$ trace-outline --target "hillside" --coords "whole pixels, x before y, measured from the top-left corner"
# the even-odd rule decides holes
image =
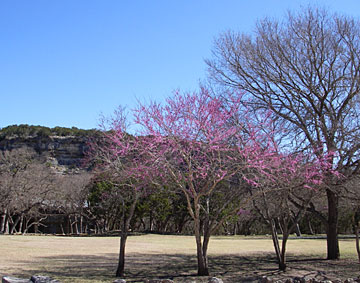
[[[99,132],[95,130],[85,130],[74,128],[67,128],[59,127],[51,128],[38,126],[20,125],[15,125],[6,127],[0,130],[0,150],[11,150],[19,148],[27,148],[35,150],[38,154],[53,166],[62,166],[72,168],[80,166],[84,157],[84,154],[87,148],[87,143],[90,137],[94,137]]]

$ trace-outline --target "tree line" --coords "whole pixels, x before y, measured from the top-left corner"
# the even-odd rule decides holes
[[[87,130],[79,129],[75,127],[70,128],[62,127],[56,127],[52,128],[41,126],[36,126],[24,124],[19,125],[11,125],[0,129],[0,140],[12,137],[25,138],[32,136],[36,137],[40,137],[61,136],[61,137],[68,136],[80,136],[82,137],[87,136],[91,136],[95,135],[98,131],[94,129],[92,130]]]

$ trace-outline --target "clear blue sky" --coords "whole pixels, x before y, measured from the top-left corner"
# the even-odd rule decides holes
[[[246,32],[251,32],[257,20],[265,16],[281,18],[288,10],[296,10],[311,3],[321,7],[326,7],[332,12],[338,12],[360,18],[360,0],[177,0],[19,0],[0,0],[0,128],[15,124],[24,124],[48,126],[78,127],[85,129],[97,127],[99,117],[101,113],[108,115],[120,104],[133,109],[137,100],[146,101],[153,99],[160,101],[177,89],[188,91],[197,89],[200,80],[204,80],[206,76],[206,66],[203,59],[210,57],[213,40],[219,33],[229,29]]]

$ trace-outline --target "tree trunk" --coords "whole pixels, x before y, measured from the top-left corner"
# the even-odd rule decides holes
[[[120,248],[118,266],[116,272],[116,277],[124,277],[125,258],[125,250],[127,237],[127,233],[123,233],[121,234],[120,243]]]
[[[300,227],[298,223],[296,223],[295,227],[296,231],[295,229],[297,237],[301,237],[301,232]]]
[[[197,251],[198,272],[197,276],[208,276],[209,274],[207,256],[207,246],[208,242],[204,244],[206,245],[204,246],[202,245],[201,236],[201,232],[200,215],[198,203],[196,201],[194,202],[195,210],[194,229],[196,241]]]
[[[5,227],[7,215],[7,209],[5,209],[2,215],[1,220],[1,224],[0,231],[1,233],[5,233]]]
[[[28,231],[28,225],[30,220],[26,218],[25,221],[24,226],[24,230],[22,234],[25,235]]]
[[[359,226],[357,223],[355,226],[356,245],[356,249],[358,257],[359,262],[360,264],[360,251],[359,236]]]
[[[210,213],[209,202],[209,198],[207,201],[206,216],[203,223],[203,237],[202,250],[202,254],[204,258],[208,275],[209,275],[208,268],[208,259],[207,254],[208,246],[210,239],[211,234],[210,219],[209,217]]]
[[[274,247],[276,256],[279,266],[279,268],[280,270],[284,270],[284,267],[282,263],[282,259],[280,247],[279,242],[279,240],[276,228],[276,224],[274,219],[271,219],[270,223],[269,223],[271,226],[271,233]],[[286,269],[286,266],[285,267]]]
[[[34,225],[34,232],[36,235],[39,231],[39,229],[37,228],[39,228],[37,223],[35,224]]]
[[[22,216],[18,215],[15,221],[12,226],[10,233],[11,234],[17,233],[17,229],[16,228],[21,219],[21,217]]]
[[[207,276],[209,275],[208,266],[207,255],[205,254],[203,254],[203,247],[201,241],[201,237],[200,233],[195,232],[196,236],[195,234],[196,239],[197,251],[198,273],[196,274],[199,276]]]
[[[9,220],[10,216],[9,215],[6,217],[5,224],[4,234],[9,234]]]
[[[287,266],[286,263],[286,246],[289,235],[289,231],[284,231],[283,234],[282,244],[281,251],[281,255],[279,265],[279,270],[284,271],[286,271]],[[287,228],[284,229],[287,230]]]
[[[22,233],[23,231],[24,216],[22,213],[19,225],[19,232]]]
[[[125,248],[126,242],[128,235],[129,230],[131,221],[134,214],[136,205],[139,197],[135,189],[133,191],[133,199],[130,208],[128,216],[126,218],[125,210],[123,210],[123,214],[122,216],[124,224],[123,225],[120,238],[120,245],[119,260],[117,269],[116,273],[116,277],[123,277],[124,275],[125,261]],[[123,203],[123,208],[124,206],[124,201]]]
[[[71,220],[71,215],[68,215],[68,225],[70,234],[73,234],[73,224]]]
[[[287,266],[285,261],[284,263],[284,260],[281,259],[279,262],[278,267],[279,265],[279,269],[280,271],[284,271],[285,273],[286,269]]]
[[[276,220],[276,222],[275,222],[278,226],[282,235],[284,233],[283,230],[279,217],[277,217]]]
[[[238,225],[237,220],[234,224],[233,233],[234,237],[235,236],[237,235],[237,231]]]
[[[313,235],[315,234],[312,227],[310,219],[308,219],[308,225],[310,234]]]
[[[340,257],[338,237],[338,196],[332,191],[328,189],[327,190],[328,207],[327,236],[327,259],[330,260],[339,259]]]
[[[153,231],[153,217],[152,210],[150,210],[149,217],[149,230],[152,231]]]
[[[84,233],[83,228],[83,217],[84,216],[80,215],[80,232],[81,234]]]
[[[60,227],[61,229],[62,235],[65,235],[65,233],[62,223],[60,223]]]
[[[75,232],[78,236],[79,232],[78,219],[77,215],[74,215],[74,222],[75,228]]]

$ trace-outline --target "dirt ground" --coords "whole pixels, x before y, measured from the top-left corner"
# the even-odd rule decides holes
[[[219,277],[225,282],[251,282],[258,281],[263,275],[276,279],[307,276],[311,276],[323,280],[343,279],[360,276],[360,265],[356,259],[356,253],[353,240],[342,240],[339,245],[344,259],[333,261],[324,260],[326,253],[326,240],[290,240],[288,246],[288,270],[284,272],[278,272],[270,239],[235,237],[215,237],[210,241],[209,256],[209,268],[212,276]],[[50,276],[63,282],[113,282],[117,263],[119,239],[115,237],[65,237],[43,236],[0,236],[0,276],[6,275],[27,278],[34,274],[41,274]],[[207,282],[209,277],[196,277],[196,268],[195,245],[193,237],[182,236],[145,235],[130,237],[127,245],[126,268],[126,282],[142,282],[146,279],[163,278],[172,279],[176,282]]]

